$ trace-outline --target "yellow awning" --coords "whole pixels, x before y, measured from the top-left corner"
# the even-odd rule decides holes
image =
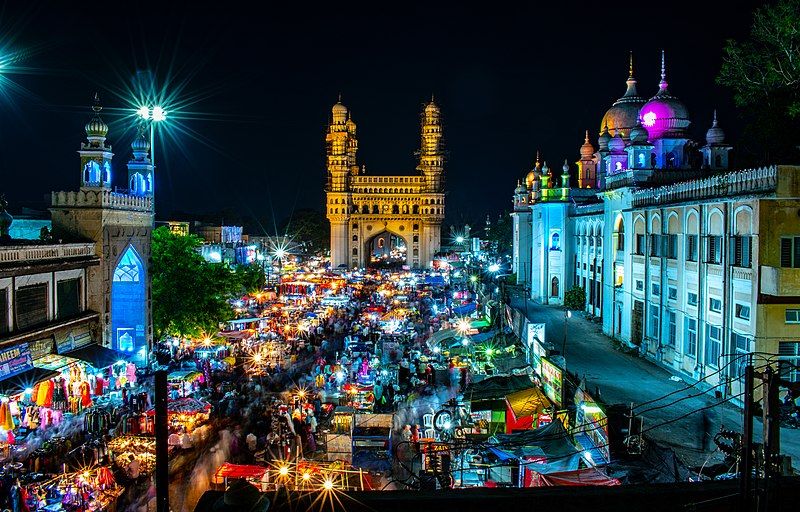
[[[506,400],[517,418],[531,416],[538,414],[551,405],[549,400],[539,388],[533,387],[512,393],[506,396]]]

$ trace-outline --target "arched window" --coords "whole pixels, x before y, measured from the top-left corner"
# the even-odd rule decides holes
[[[414,243],[418,243],[419,241],[419,237],[418,235],[414,235],[412,240]]]
[[[413,224],[413,229],[414,231],[418,231],[419,229],[419,224]]]
[[[551,296],[554,297],[558,297],[559,295],[559,278],[554,276],[551,281]]]
[[[721,155],[716,155],[715,158],[715,167],[722,167],[722,160]]]
[[[412,205],[412,214],[419,214],[419,206],[417,205]]]
[[[561,250],[560,249],[560,237],[559,233],[556,232],[551,235],[551,241],[550,250],[555,251]]]
[[[379,209],[378,205],[373,205],[372,209],[372,213],[374,214],[378,214],[379,213]]]
[[[358,241],[358,235],[352,235],[352,241]]]
[[[668,152],[666,156],[666,168],[670,169],[672,168],[676,168],[677,166],[676,157],[674,153],[672,152]]]
[[[369,206],[365,204],[365,205],[362,206],[362,213],[364,214],[368,214],[369,212]]]
[[[105,162],[104,164],[103,181],[106,183],[110,183],[111,179],[111,168],[109,162]],[[149,179],[149,174],[148,177]],[[151,190],[153,189],[148,189]]]
[[[382,248],[381,249],[385,247],[385,240],[384,238],[380,238],[378,241],[378,248]]]
[[[399,214],[400,212],[399,207],[397,204],[393,204],[395,205],[392,205],[392,214]]]
[[[358,250],[357,248],[353,248],[352,250],[352,254],[353,256],[357,256],[358,254]]]
[[[140,258],[131,245],[123,253],[114,270],[112,277],[111,304],[111,318],[113,342],[114,348],[121,351],[132,352],[146,344],[145,330],[146,306],[146,284],[145,267]]]
[[[616,251],[624,251],[625,247],[624,226],[624,221],[621,215],[620,215],[617,220],[615,227],[615,231],[614,235],[616,239]]]

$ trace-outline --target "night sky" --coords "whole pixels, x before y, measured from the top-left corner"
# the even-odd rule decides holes
[[[640,95],[648,97],[657,92],[660,48],[666,48],[669,89],[689,106],[694,138],[703,138],[715,107],[729,139],[735,144],[741,122],[733,108],[730,93],[715,84],[725,38],[746,36],[755,2],[536,2],[526,8],[490,2],[435,7],[379,1],[359,9],[351,2],[328,2],[322,10],[309,1],[284,11],[274,3],[180,2],[149,5],[145,2],[8,3],[0,16],[0,42],[22,58],[1,68],[6,78],[0,110],[0,164],[3,178],[0,187],[16,211],[23,206],[43,208],[49,190],[73,190],[79,186],[78,150],[93,91],[100,91],[115,153],[115,185],[123,187],[134,128],[126,97],[137,69],[149,69],[169,99],[164,104],[177,126],[157,138],[157,216],[231,210],[270,226],[300,208],[323,209],[324,133],[330,110],[339,93],[358,125],[359,159],[369,174],[413,174],[419,138],[419,111],[433,93],[443,112],[447,149],[448,224],[473,221],[509,209],[515,182],[529,170],[538,148],[551,166],[575,161],[587,127],[595,142],[602,114],[624,92],[629,50],[633,50]]]

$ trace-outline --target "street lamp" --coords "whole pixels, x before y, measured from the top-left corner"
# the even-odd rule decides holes
[[[564,364],[566,368],[566,354],[565,356],[567,337],[567,321],[572,315],[570,310],[565,310],[564,323],[564,331],[562,349],[562,356],[564,359]]]
[[[154,156],[155,152],[154,143],[154,128],[155,124],[166,120],[167,116],[167,112],[162,106],[153,106],[152,108],[142,105],[136,111],[136,115],[145,121],[150,121],[150,156],[152,165],[155,167],[155,163]]]

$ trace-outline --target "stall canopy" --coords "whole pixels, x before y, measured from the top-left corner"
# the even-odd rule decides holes
[[[218,468],[214,476],[214,483],[223,483],[225,479],[240,479],[244,478],[255,479],[261,479],[268,469],[262,466],[252,465],[244,465],[228,463],[227,462]]]
[[[430,285],[435,285],[444,286],[445,282],[444,281],[444,277],[440,275],[426,275],[425,278],[425,284]]]
[[[125,360],[126,356],[118,352],[96,344],[94,344],[69,352],[67,355],[73,358],[88,362],[96,369],[104,369],[121,360]]]
[[[179,381],[193,382],[202,376],[202,373],[192,370],[182,370],[180,371],[176,371],[169,373],[168,377],[168,381],[176,382]]]
[[[549,400],[538,387],[531,387],[531,388],[512,393],[506,396],[506,399],[510,415],[506,417],[506,431],[510,433],[514,430],[530,429],[533,424],[533,417],[539,414],[548,407],[552,406]]]
[[[38,383],[51,378],[59,374],[59,372],[36,367],[14,376],[0,381],[0,395],[15,395],[25,391],[26,389],[31,388]]]
[[[514,392],[529,389],[532,385],[532,380],[526,375],[510,375],[508,376],[495,376],[476,382],[470,383],[464,393],[464,399],[471,401],[502,399]]]
[[[497,434],[489,439],[489,451],[501,461],[518,460],[524,465],[525,469],[539,473],[548,474],[555,472],[572,471],[579,469],[581,458],[581,452],[569,439],[569,435],[560,421],[555,421],[539,429],[511,434]]]
[[[543,474],[526,469],[524,480],[524,487],[530,487],[567,486],[616,486],[621,484],[618,479],[612,478],[596,468],[586,468],[578,470]]]

